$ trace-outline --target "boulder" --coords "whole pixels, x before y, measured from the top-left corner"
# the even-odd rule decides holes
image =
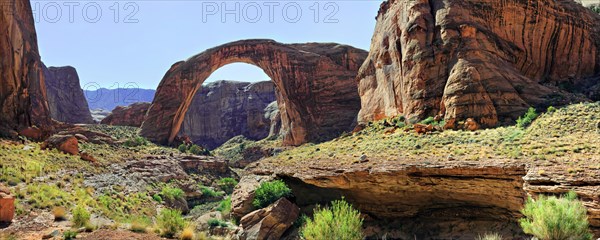
[[[12,220],[14,216],[15,212],[15,199],[7,193],[3,192],[0,192],[0,222],[3,223],[10,223]]]
[[[471,131],[475,131],[479,129],[479,125],[473,118],[469,118],[465,121],[464,125],[464,129],[467,130]]]
[[[352,129],[360,106],[355,77],[358,69],[367,54],[365,51],[350,46],[332,43],[283,44],[272,40],[254,39],[232,42],[209,49],[184,61],[176,63],[169,69],[160,83],[155,97],[142,127],[141,135],[152,141],[160,143],[172,143],[179,132],[186,113],[189,109],[194,96],[203,83],[213,71],[227,64],[241,62],[253,64],[264,70],[274,83],[279,93],[277,98],[282,124],[281,131],[284,145],[298,145],[310,141],[314,142],[333,139],[341,133]]]
[[[88,104],[80,85],[80,81],[76,69],[70,66],[60,67],[47,67],[43,64],[43,69],[45,80],[48,103],[51,117],[56,120],[67,123],[85,123],[89,124],[94,122],[92,118]]]
[[[126,107],[121,106],[117,106],[114,110],[99,123],[103,124],[121,126],[125,126],[140,127],[142,124],[147,111],[150,106],[150,103],[144,102],[134,103]]]
[[[42,140],[43,136],[43,134],[42,130],[34,126],[33,127],[29,127],[24,129],[19,132],[19,135],[23,136],[29,139],[36,140]]]
[[[77,138],[72,135],[61,135],[57,134],[50,137],[41,144],[41,149],[57,149],[62,152],[73,155],[78,155],[79,153],[78,142]]]
[[[600,17],[574,1],[518,0],[499,1],[495,0],[439,1],[416,0],[390,0],[383,3],[376,18],[377,22],[368,57],[360,69],[357,77],[362,106],[358,118],[358,122],[366,122],[402,115],[409,121],[414,122],[431,116],[442,115],[445,120],[454,119],[459,122],[472,118],[483,127],[488,127],[516,119],[533,106],[545,109],[549,105],[557,106],[579,101],[598,100],[598,94],[588,93],[589,89],[599,86],[600,54]]]
[[[296,220],[299,216],[300,208],[285,198],[282,198],[265,208],[257,210],[248,214],[241,219],[240,223],[242,230],[240,234],[238,235],[241,240],[279,240],[284,233]]]
[[[240,218],[254,210],[252,203],[254,197],[254,193],[256,189],[263,182],[274,180],[272,176],[266,176],[248,175],[242,177],[237,185],[234,190],[231,197],[232,209],[232,213],[234,217]]]
[[[276,90],[274,84],[270,81],[264,81],[252,83],[248,82],[222,81],[217,81],[205,85],[196,93],[186,114],[181,127],[179,134],[189,136],[194,143],[208,148],[213,149],[221,145],[228,140],[236,136],[242,135],[248,139],[257,140],[263,139],[269,135],[271,124],[271,117],[267,110],[274,111],[271,109],[266,109],[273,101],[277,110],[276,95]]]

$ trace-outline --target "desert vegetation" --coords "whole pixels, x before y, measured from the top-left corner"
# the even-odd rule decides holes
[[[313,219],[307,218],[301,232],[302,237],[307,240],[330,239],[360,240],[364,238],[362,231],[362,225],[363,221],[359,212],[352,207],[352,206],[342,199],[343,200],[337,200],[332,202],[330,207],[323,208],[317,207],[314,213]]]

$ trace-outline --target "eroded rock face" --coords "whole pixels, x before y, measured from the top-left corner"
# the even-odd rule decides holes
[[[19,1],[11,0],[0,3],[0,126],[5,128],[16,129],[27,127],[33,125],[44,126],[50,124],[44,79],[42,71],[42,65],[38,51],[37,41],[30,1]]]
[[[358,68],[366,56],[365,51],[348,46],[331,43],[284,44],[269,40],[244,40],[226,44],[210,49],[185,61],[174,64],[162,80],[141,131],[142,135],[153,141],[163,143],[171,143],[178,134],[185,115],[203,81],[215,70],[229,63],[242,62],[253,64],[264,70],[274,83],[280,95],[278,99],[282,125],[283,144],[298,145],[308,141],[317,141],[333,138],[343,131],[351,130],[360,106],[355,79]]]
[[[593,100],[598,100],[598,93],[592,89],[600,89],[598,78],[593,78],[600,71],[600,20],[599,16],[573,1],[523,1],[469,0],[465,1],[415,0],[392,0],[383,3],[379,12],[369,55],[359,71],[358,78],[362,107],[358,118],[360,123],[403,114],[412,121],[442,114],[446,120],[472,118],[484,126],[493,126],[502,122],[508,122],[523,114],[529,106],[543,107],[584,100],[584,96],[575,96],[569,92],[581,92]]]
[[[121,106],[117,106],[111,113],[100,122],[102,124],[122,126],[128,126],[139,127],[142,125],[145,116],[151,104],[146,102],[142,102],[138,103],[134,103],[130,105],[125,107]]]
[[[80,81],[77,72],[75,68],[69,66],[63,67],[49,67],[43,66],[46,85],[46,90],[51,117],[56,120],[67,123],[85,123],[89,124],[94,122],[89,109],[88,104],[80,85]]]
[[[218,81],[204,86],[197,92],[186,114],[179,134],[189,136],[194,143],[211,149],[219,146],[233,137],[241,135],[253,140],[259,140],[268,136],[271,124],[271,120],[269,114],[265,112],[267,106],[276,100],[275,85],[270,81],[265,81],[253,83],[246,82],[224,81]]]

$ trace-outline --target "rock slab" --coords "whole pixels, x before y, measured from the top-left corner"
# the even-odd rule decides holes
[[[300,210],[297,206],[285,198],[282,198],[265,208],[257,210],[246,215],[239,221],[243,230],[239,235],[239,239],[244,240],[279,240],[284,233],[294,222],[298,218]]]
[[[99,123],[104,124],[122,126],[126,126],[139,127],[142,125],[145,116],[150,106],[150,103],[144,102],[140,102],[138,103],[134,103],[126,107],[118,106],[107,116]]]

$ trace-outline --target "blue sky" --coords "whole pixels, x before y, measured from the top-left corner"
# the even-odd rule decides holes
[[[78,71],[82,87],[91,86],[109,88],[122,87],[132,82],[142,88],[156,88],[165,73],[173,63],[186,59],[208,48],[240,39],[267,38],[286,43],[319,42],[337,42],[368,50],[375,25],[375,17],[381,1],[210,1],[157,1],[153,0],[139,1],[54,1],[31,1],[35,19],[41,58],[49,66],[73,65]],[[269,79],[258,67],[239,63],[225,66],[211,75],[210,81],[222,79],[248,81]]]

